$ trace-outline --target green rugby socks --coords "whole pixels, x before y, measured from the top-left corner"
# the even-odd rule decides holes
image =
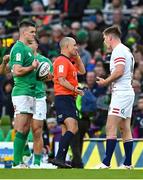
[[[28,144],[27,142],[24,148],[23,155],[24,156],[30,156],[31,154],[31,152],[29,148]]]
[[[34,165],[39,165],[40,167],[41,158],[41,154],[34,154]]]
[[[17,132],[14,140],[14,158],[13,165],[15,166],[20,164],[21,163],[22,163],[23,152],[27,138],[27,133],[26,135],[20,132]]]

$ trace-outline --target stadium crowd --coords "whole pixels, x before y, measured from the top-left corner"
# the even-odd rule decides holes
[[[60,52],[59,47],[59,42],[63,37],[67,36],[75,38],[77,42],[80,56],[86,68],[86,75],[78,75],[79,87],[84,90],[85,94],[83,97],[78,96],[76,102],[77,108],[79,112],[79,120],[78,120],[80,139],[84,137],[105,137],[105,126],[109,103],[110,103],[111,87],[99,87],[96,82],[96,77],[101,77],[106,78],[109,74],[109,65],[111,50],[104,47],[102,33],[104,29],[111,25],[116,24],[120,26],[122,33],[122,42],[130,48],[134,55],[135,61],[135,67],[132,85],[135,91],[135,99],[132,120],[132,130],[134,138],[143,138],[143,55],[143,1],[141,0],[103,0],[101,9],[96,9],[95,13],[85,14],[84,10],[88,8],[91,0],[48,0],[50,1],[42,0],[12,0],[0,0],[0,14],[1,18],[0,23],[0,62],[2,63],[3,56],[9,53],[12,46],[18,40],[19,36],[17,27],[18,21],[26,18],[33,20],[38,26],[38,31],[37,38],[39,42],[39,52],[53,62]],[[13,122],[14,110],[11,99],[11,93],[13,86],[13,81],[11,73],[8,73],[4,75],[0,75],[0,116],[1,120],[0,133],[0,141],[13,141],[14,135]],[[54,140],[59,140],[61,130],[56,121],[56,114],[54,106],[53,82],[51,81],[47,83],[47,105],[48,109],[44,127],[43,136],[45,150],[51,152],[49,138],[49,134],[54,135]],[[4,128],[6,120],[10,128],[10,131]],[[54,14],[51,10],[59,10],[61,13]],[[29,140],[32,141],[32,138],[29,134]]]

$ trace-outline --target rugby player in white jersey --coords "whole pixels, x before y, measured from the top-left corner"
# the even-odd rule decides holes
[[[110,69],[111,75],[107,78],[105,79],[98,77],[97,81],[98,85],[103,86],[107,86],[111,84],[112,89],[112,93],[111,102],[109,108],[106,126],[106,153],[105,157],[100,165],[96,166],[97,169],[102,168],[102,169],[109,168],[110,166],[111,159],[117,142],[117,131],[118,127],[120,128],[124,146],[125,154],[125,158],[124,162],[120,168],[131,169],[132,167],[132,154],[133,142],[130,125],[131,121],[132,110],[134,101],[134,91],[132,87],[132,78],[134,66],[134,58],[129,48],[122,44],[120,39],[121,33],[121,32],[118,26],[112,26],[104,30],[103,34],[104,38],[104,42],[107,47],[112,49],[112,52],[110,62]]]

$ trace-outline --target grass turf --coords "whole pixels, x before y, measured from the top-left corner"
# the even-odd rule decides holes
[[[143,179],[143,170],[92,170],[74,169],[32,169],[0,169],[0,179]]]

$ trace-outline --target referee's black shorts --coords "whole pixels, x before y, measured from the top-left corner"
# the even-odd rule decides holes
[[[73,96],[69,95],[58,95],[56,96],[55,97],[55,107],[57,115],[57,122],[60,124],[64,123],[64,120],[69,117],[73,118],[77,120],[78,116],[78,114],[76,108],[75,98]]]

